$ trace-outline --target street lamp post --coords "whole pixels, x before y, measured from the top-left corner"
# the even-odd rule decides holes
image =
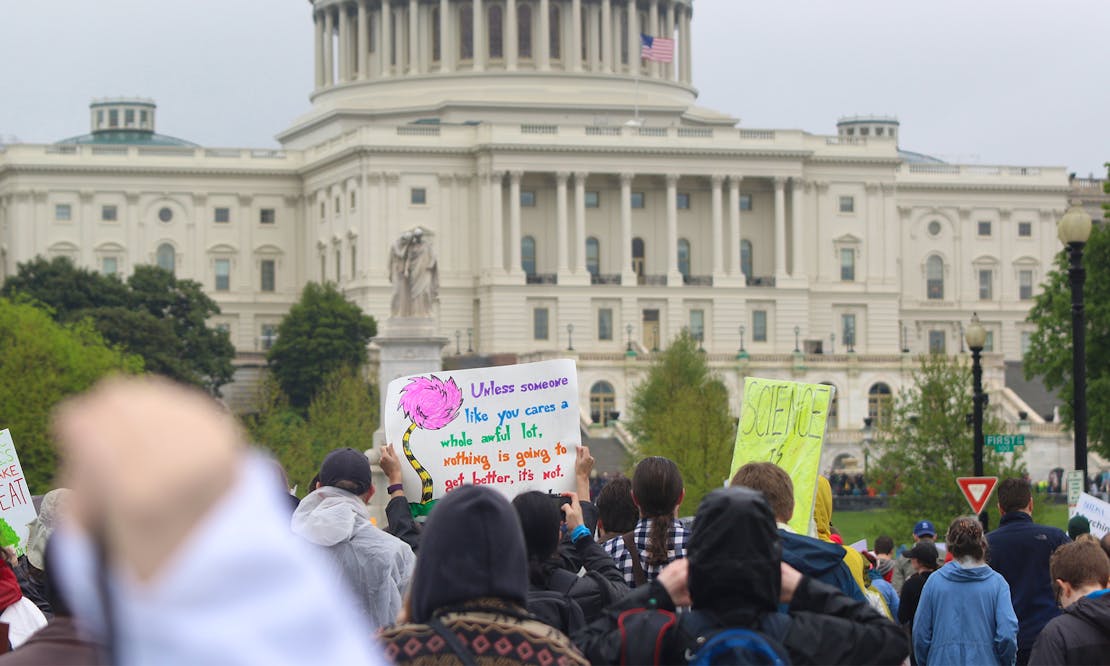
[[[829,339],[830,343],[830,349],[829,354],[835,354],[835,337],[836,339],[835,333],[830,333]]]
[[[795,342],[794,353],[800,353],[799,344],[800,326],[795,326],[794,329],[795,338]]]
[[[1083,251],[1092,229],[1091,216],[1079,205],[1072,205],[1058,223],[1058,236],[1068,249],[1070,264],[1069,274],[1072,300],[1073,376],[1073,420],[1075,469],[1083,471],[1083,486],[1086,490],[1087,476],[1087,430],[1088,422],[1086,392],[1084,288],[1086,274],[1082,262]]]
[[[632,346],[631,339],[633,327],[631,323],[630,323],[625,326],[627,341],[626,354],[631,356],[635,354]]]
[[[744,325],[739,326],[740,346],[738,351],[738,355],[742,355],[746,354],[745,346],[744,341],[745,331],[746,329]]]
[[[473,328],[467,328],[468,346],[467,353],[472,353],[473,351],[472,336],[473,338]]]
[[[972,355],[973,393],[973,426],[974,430],[973,455],[973,476],[980,477],[984,475],[984,437],[983,428],[984,408],[987,398],[983,392],[982,383],[982,375],[981,354],[985,344],[987,333],[985,329],[981,324],[977,314],[973,313],[971,324],[964,332],[964,337]],[[985,531],[987,528],[987,514],[984,510],[980,515],[980,520]]]
[[[456,329],[455,333],[456,343],[456,356],[460,355],[461,351],[460,352],[461,346],[460,347],[461,330]]]

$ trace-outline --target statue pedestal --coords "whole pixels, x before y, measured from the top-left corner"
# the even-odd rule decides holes
[[[400,377],[442,370],[442,350],[448,343],[448,338],[436,336],[435,319],[425,317],[417,318],[391,317],[382,324],[380,335],[370,341],[378,350],[378,382],[380,397],[380,425],[372,436],[373,449],[366,454],[371,458],[375,493],[370,503],[370,513],[379,526],[385,527],[384,507],[390,501],[386,491],[387,481],[377,465],[381,447],[385,441],[384,421],[386,413],[385,401],[388,386],[391,381]]]

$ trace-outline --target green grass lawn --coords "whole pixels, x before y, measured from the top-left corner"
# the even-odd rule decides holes
[[[885,532],[894,538],[896,544],[912,544],[912,534],[913,520],[893,531],[889,524],[894,517],[890,510],[872,510],[874,511],[836,512],[833,516],[833,523],[842,536],[845,545],[849,545],[866,537],[869,548],[873,548],[875,538]],[[1067,505],[1050,503],[1041,496],[1034,496],[1034,520],[1039,523],[1056,527],[1066,530],[1068,518]],[[990,512],[989,524],[992,530],[1000,524],[997,504],[993,503]],[[947,526],[938,524],[936,528],[942,532],[937,538],[944,540],[943,532]]]

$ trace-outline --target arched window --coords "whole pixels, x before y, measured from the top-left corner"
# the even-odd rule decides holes
[[[678,269],[684,278],[689,278],[690,274],[691,253],[690,242],[686,239],[678,239],[677,254]]]
[[[556,60],[561,58],[561,13],[558,7],[554,5],[550,7],[549,32],[549,55],[551,59]]]
[[[503,32],[504,26],[502,9],[500,5],[491,5],[488,11],[488,33],[489,55],[489,59],[498,59],[503,58]]]
[[[472,60],[474,53],[473,14],[473,8],[467,4],[459,8],[459,55],[461,60]]]
[[[518,7],[518,55],[522,58],[532,58],[532,29],[533,25],[532,18],[532,9],[530,5],[525,4]]]
[[[439,62],[441,58],[440,45],[441,40],[440,25],[440,12],[438,7],[432,9],[431,15],[432,45],[432,62]]]
[[[879,382],[871,386],[868,393],[868,414],[872,421],[873,427],[882,428],[889,426],[891,419],[893,399],[890,387],[887,384]]]
[[[642,238],[637,237],[632,240],[632,268],[634,273],[642,280],[644,276],[645,268],[645,244]]]
[[[753,258],[751,241],[747,239],[742,239],[740,247],[740,255],[741,272],[750,279],[753,275],[752,256]]]
[[[527,276],[532,276],[536,274],[536,246],[535,239],[531,236],[524,236],[521,241],[521,267]]]
[[[838,394],[835,385],[831,382],[821,382],[821,384],[833,387],[832,394],[828,409],[826,429],[834,429],[838,428]]]
[[[588,272],[593,276],[599,275],[600,264],[599,260],[600,254],[599,240],[595,237],[589,237],[586,241],[586,265]]]
[[[156,260],[157,266],[172,273],[175,272],[176,256],[174,247],[168,243],[164,243],[158,246],[156,253]]]
[[[942,258],[936,255],[931,255],[926,262],[927,298],[930,300],[944,300],[944,264]]]
[[[592,386],[590,390],[590,406],[591,422],[606,426],[612,417],[615,406],[615,391],[610,383],[603,381],[599,381]]]

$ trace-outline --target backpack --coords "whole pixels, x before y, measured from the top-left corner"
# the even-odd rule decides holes
[[[751,665],[784,666],[790,662],[782,642],[791,624],[790,617],[779,613],[766,614],[761,620],[758,630],[740,627],[721,627],[716,618],[702,611],[689,611],[680,617],[678,627],[688,646],[685,655],[688,663],[699,666],[722,665]]]

